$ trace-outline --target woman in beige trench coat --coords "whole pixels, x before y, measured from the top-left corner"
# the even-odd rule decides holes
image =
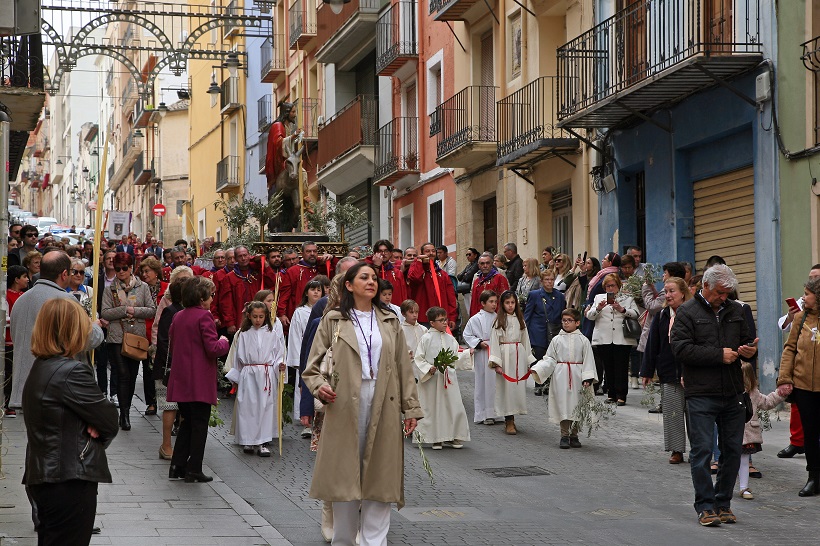
[[[417,420],[423,417],[404,336],[397,315],[380,307],[378,276],[372,265],[360,263],[346,271],[339,309],[328,312],[321,321],[302,378],[315,397],[326,404],[325,417],[309,496],[333,503],[334,545],[353,545],[361,524],[361,546],[385,545],[390,519],[390,503],[397,503],[399,510],[404,504],[404,449],[402,436],[413,433]],[[322,360],[332,345],[333,372],[321,371]],[[400,424],[404,413],[404,431]]]

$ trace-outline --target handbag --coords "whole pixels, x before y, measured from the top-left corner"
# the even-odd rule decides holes
[[[167,388],[169,381],[171,368],[169,364],[170,364],[171,345],[169,336],[167,351],[166,349],[166,360],[164,366],[164,371],[162,380],[162,384]]]
[[[754,409],[752,403],[751,398],[749,393],[744,391],[740,397],[741,398],[740,403],[744,405],[745,413],[745,422],[748,423],[752,418],[754,414]]]
[[[121,350],[122,356],[135,360],[146,360],[148,355],[149,342],[147,338],[130,332],[123,331],[123,338]]]
[[[642,327],[638,319],[626,316],[625,316],[623,320],[623,334],[625,338],[632,339],[640,339],[642,331]]]
[[[332,385],[335,366],[333,358],[333,346],[337,341],[339,334],[339,321],[336,321],[331,345],[327,350],[319,366],[319,370],[321,375],[329,380],[334,391],[337,385]],[[324,407],[325,405],[318,397],[314,396],[314,412],[324,412]]]
[[[456,288],[456,292],[460,294],[467,294],[471,292],[472,288],[471,284],[466,282],[458,282]]]

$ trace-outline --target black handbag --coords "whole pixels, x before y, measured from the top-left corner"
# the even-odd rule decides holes
[[[458,282],[456,288],[456,292],[460,294],[466,294],[471,292],[472,288],[471,284],[466,282]]]
[[[638,319],[632,318],[625,315],[623,322],[623,334],[625,338],[632,339],[640,339],[642,331],[642,327]]]
[[[739,403],[743,404],[745,409],[745,422],[749,422],[752,418],[754,414],[754,409],[752,403],[751,398],[749,393],[744,391],[741,396],[739,395],[741,399]]]

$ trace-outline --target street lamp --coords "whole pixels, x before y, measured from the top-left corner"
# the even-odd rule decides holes
[[[227,68],[231,77],[237,77],[238,68],[242,66],[239,60],[238,54],[234,51],[227,55],[227,59],[222,65]]]
[[[210,85],[206,93],[213,95],[220,94],[221,90],[220,86],[216,83],[216,73],[212,71],[212,76]]]
[[[89,170],[87,166],[83,166],[82,172],[83,180],[87,182],[89,179],[89,174],[90,174]],[[75,190],[77,188],[76,183],[74,186]]]

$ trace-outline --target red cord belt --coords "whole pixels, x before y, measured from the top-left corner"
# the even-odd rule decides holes
[[[520,381],[524,381],[531,375],[531,371],[528,369],[527,373],[517,379],[509,376],[504,373],[502,368],[501,374],[503,378],[510,382],[516,383]],[[519,370],[519,348],[520,342],[498,342],[502,345],[515,345],[516,353],[516,376],[518,376]]]
[[[268,367],[272,366],[272,364],[267,363],[265,364],[244,364],[245,367],[265,367],[265,384],[264,391],[267,391],[269,396],[271,395],[272,385],[269,372],[268,371]]]

